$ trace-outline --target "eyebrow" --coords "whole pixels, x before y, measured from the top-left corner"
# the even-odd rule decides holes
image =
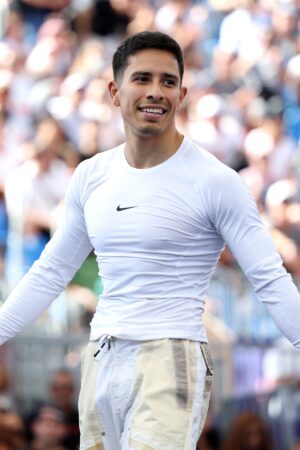
[[[150,77],[153,76],[153,72],[145,71],[137,71],[131,74],[131,78],[133,78],[138,75],[146,76]],[[169,73],[164,73],[160,74],[164,78],[170,78],[174,80],[175,81],[179,82],[179,77],[176,75]]]

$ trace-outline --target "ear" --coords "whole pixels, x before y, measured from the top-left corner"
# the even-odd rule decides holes
[[[178,104],[176,110],[177,112],[180,111],[181,108],[183,104],[185,98],[187,94],[187,88],[183,86],[180,89],[180,95]]]
[[[111,81],[110,83],[109,81],[108,87],[109,93],[110,95],[114,106],[120,106],[119,93],[119,89],[118,85],[116,81]]]

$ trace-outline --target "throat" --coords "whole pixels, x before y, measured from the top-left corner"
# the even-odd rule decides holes
[[[177,152],[183,141],[184,137],[179,133],[173,141],[171,140],[164,142],[161,138],[157,140],[155,139],[147,139],[143,138],[140,142],[134,142],[138,145],[133,145],[127,141],[125,147],[125,157],[129,165],[135,168],[140,169],[144,169],[153,167],[158,165],[162,163],[168,159]]]

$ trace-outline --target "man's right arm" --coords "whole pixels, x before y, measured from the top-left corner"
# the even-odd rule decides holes
[[[83,168],[79,166],[75,172],[70,183],[65,202],[64,220],[46,246],[40,257],[12,292],[0,310],[0,345],[36,320],[62,292],[88,255],[92,250],[85,223],[82,204],[80,199],[84,180]]]

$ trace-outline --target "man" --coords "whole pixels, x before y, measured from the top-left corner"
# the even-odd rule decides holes
[[[0,342],[4,342],[38,317],[58,295],[93,248],[97,257],[104,289],[91,324],[90,342],[84,356],[79,408],[81,432],[81,450],[172,450],[177,449],[194,450],[206,416],[213,370],[202,318],[205,295],[211,275],[226,241],[253,285],[259,299],[264,301],[278,326],[296,347],[300,349],[300,297],[290,277],[286,272],[258,215],[255,204],[238,175],[188,138],[181,135],[175,127],[175,116],[186,95],[186,88],[182,86],[183,64],[180,48],[172,38],[157,32],[142,32],[128,38],[117,50],[113,59],[114,80],[109,83],[109,91],[114,105],[120,108],[124,121],[126,144],[97,155],[79,165],[71,181],[66,199],[65,218],[38,261],[16,288],[2,308],[0,316]]]

